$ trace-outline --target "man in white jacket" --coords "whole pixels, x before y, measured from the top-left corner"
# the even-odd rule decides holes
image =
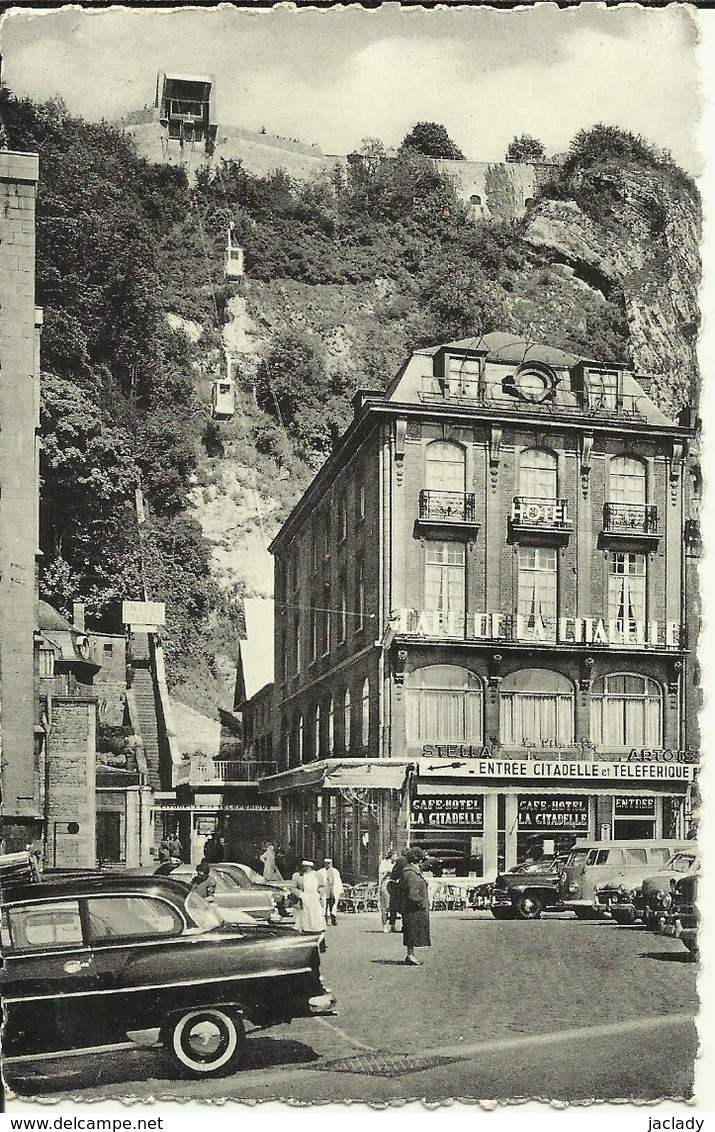
[[[320,897],[324,912],[326,924],[330,922],[333,926],[337,925],[336,911],[337,903],[344,891],[343,883],[338,869],[333,866],[332,858],[326,857],[322,867],[317,873],[318,880],[320,887]]]

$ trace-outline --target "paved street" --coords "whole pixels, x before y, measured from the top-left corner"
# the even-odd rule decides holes
[[[305,1019],[248,1037],[248,1068],[228,1080],[201,1083],[169,1080],[161,1055],[151,1050],[42,1064],[16,1088],[18,1092],[82,1097],[228,1097],[265,1100],[286,1097],[299,1101],[479,1098],[527,1097],[566,1100],[690,1096],[697,1039],[694,1025],[696,969],[679,943],[607,921],[578,922],[569,915],[547,916],[536,922],[497,922],[487,913],[457,912],[432,915],[433,944],[421,969],[404,967],[401,936],[381,934],[377,915],[341,916],[339,926],[330,931],[324,965],[327,981],[339,998],[339,1016],[327,1019]]]

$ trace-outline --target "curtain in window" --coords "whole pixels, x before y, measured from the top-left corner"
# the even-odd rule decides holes
[[[481,743],[483,730],[482,717],[482,689],[478,678],[472,673],[454,666],[430,666],[412,674],[406,697],[407,731],[408,740]]]
[[[321,715],[320,707],[318,704],[315,709],[314,728],[314,757],[317,761],[320,757],[321,752],[320,747],[320,737]]]
[[[510,675],[503,680],[500,691],[500,739],[506,746],[521,746],[528,745],[543,746],[572,744],[574,740],[574,689],[570,681],[561,674],[542,669],[527,669]]]
[[[346,688],[344,699],[344,748],[347,752],[350,748],[351,742],[351,702],[350,691]]]
[[[465,593],[466,567],[465,544],[458,542],[431,542],[427,542],[425,577],[425,603],[427,609],[444,613],[465,613]]]
[[[646,556],[641,554],[621,553],[610,554],[608,590],[608,618],[623,623],[644,622],[646,618]]]
[[[614,674],[594,682],[591,699],[591,740],[597,747],[658,748],[662,745],[662,693],[656,682],[646,677],[627,674]]]
[[[520,547],[518,559],[518,601],[517,612],[524,620],[525,628],[533,629],[540,618],[548,632],[555,634],[556,626],[557,592],[557,557],[555,549],[539,547]]]
[[[426,474],[426,487],[431,490],[444,491],[452,491],[464,493],[466,473],[465,469],[466,451],[460,446],[451,442],[435,441],[429,445],[427,451]]]
[[[328,722],[328,751],[330,756],[332,756],[334,752],[334,702],[332,696],[329,703]]]
[[[642,461],[634,458],[622,456],[613,458],[610,462],[609,471],[609,501],[640,505],[646,504],[646,469]]]
[[[557,479],[557,458],[553,453],[540,449],[528,449],[521,453],[519,472],[519,494],[526,497],[554,499],[558,496]]]

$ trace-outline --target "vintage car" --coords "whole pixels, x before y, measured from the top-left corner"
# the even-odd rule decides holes
[[[692,960],[696,962],[699,956],[698,939],[699,912],[697,905],[698,883],[698,873],[692,873],[675,882],[672,889],[672,903],[666,914],[662,929],[663,934],[681,940],[688,951]]]
[[[518,866],[508,872],[499,875],[493,885],[491,895],[491,913],[497,919],[515,918],[530,920],[539,918],[543,911],[562,909],[559,887],[559,878],[567,855],[546,855],[536,862]]]
[[[643,868],[637,877],[632,869],[618,874],[607,882],[598,886],[595,893],[595,902],[601,912],[610,912],[611,917],[620,925],[631,925],[643,919],[651,929],[657,928],[659,919],[669,905],[671,881],[696,870],[699,862],[697,847],[692,843],[690,849],[677,851],[663,866],[655,864]]]
[[[214,902],[220,907],[225,919],[230,920],[233,910],[244,911],[260,921],[279,917],[286,912],[284,901],[290,890],[288,886],[269,885],[263,882],[258,883],[251,879],[241,867],[229,861],[210,865],[210,874],[215,886]],[[189,885],[196,872],[195,867],[189,864],[170,865],[165,864],[160,866],[155,875],[169,875]]]
[[[334,1013],[335,998],[320,980],[319,934],[301,934],[286,926],[226,924],[213,904],[171,877],[115,875],[3,885],[1,907],[3,967],[0,978],[4,1016],[3,1052],[6,1065],[52,1055],[131,1048],[132,1042],[147,1045],[147,1032],[163,1049],[177,1073],[202,1078],[230,1074],[241,1065],[245,1048],[245,1020],[262,1027],[313,1014]]]
[[[630,892],[634,885],[650,872],[661,872],[674,853],[689,846],[687,841],[664,839],[644,840],[640,839],[580,843],[573,848],[565,864],[559,883],[564,908],[574,911],[576,917],[584,919],[605,916],[611,905],[601,901],[597,898],[597,889],[618,877],[616,888],[622,885]]]

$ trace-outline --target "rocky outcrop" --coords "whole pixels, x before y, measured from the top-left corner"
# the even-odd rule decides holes
[[[647,169],[625,167],[575,179],[572,199],[540,199],[528,218],[524,238],[549,259],[568,265],[576,276],[612,300],[621,297],[629,327],[631,361],[638,371],[653,376],[652,391],[666,412],[674,413],[680,406],[697,398],[698,374],[696,347],[698,316],[700,209],[696,193],[676,180]]]

